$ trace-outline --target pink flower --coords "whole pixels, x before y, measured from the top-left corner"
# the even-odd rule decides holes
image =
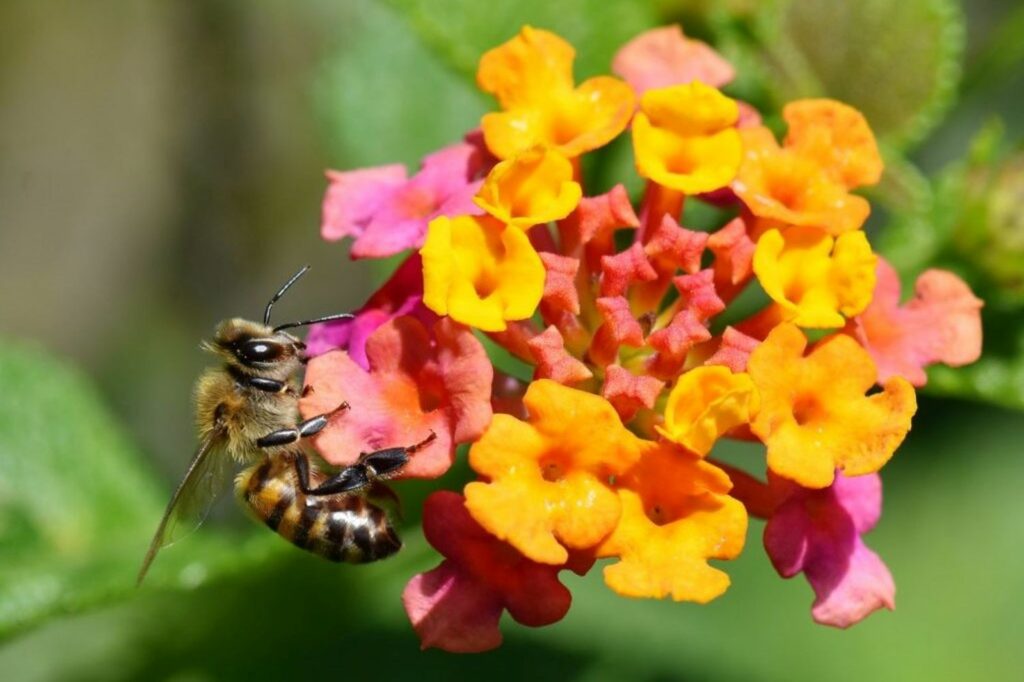
[[[415,318],[406,316],[390,320],[371,334],[365,346],[369,372],[344,351],[331,351],[309,361],[305,384],[312,389],[300,402],[301,412],[307,416],[328,412],[345,400],[351,407],[314,438],[314,445],[328,463],[338,466],[352,464],[362,452],[419,443],[433,431],[438,438],[412,456],[402,472],[404,478],[434,478],[446,472],[454,460],[456,444],[476,440],[490,423],[493,368],[482,345],[469,330],[447,318],[436,321],[431,331]]]
[[[834,483],[830,487],[818,490],[805,489],[780,478],[771,478],[772,488],[780,502],[765,527],[764,543],[772,563],[783,578],[790,578],[802,571],[816,594],[811,614],[816,622],[841,628],[849,627],[879,608],[894,609],[895,588],[891,574],[880,558],[863,543],[861,536],[872,529],[880,517],[882,500],[881,480],[877,474],[849,478],[837,471]]]
[[[482,181],[477,180],[484,161],[478,147],[465,143],[458,143],[425,157],[420,172],[408,179],[403,165],[391,165],[345,172],[327,171],[330,183],[323,202],[321,233],[326,240],[336,240],[349,236],[355,238],[350,252],[353,258],[384,257],[422,246],[428,223],[437,216],[476,215],[483,213],[472,200]]]
[[[953,273],[932,269],[921,274],[916,282],[914,299],[900,307],[900,284],[897,272],[883,259],[879,257],[874,298],[867,308],[846,327],[870,353],[878,369],[878,383],[884,383],[890,376],[902,376],[916,386],[924,386],[927,380],[923,367],[939,362],[956,367],[974,362],[980,356],[982,343],[981,310],[983,302],[975,297],[968,286]]]
[[[474,521],[464,506],[464,498],[455,492],[439,491],[427,498],[424,508],[423,529],[426,538],[446,559],[432,571],[414,576],[403,591],[403,603],[423,648],[436,647],[450,652],[469,653],[489,650],[501,645],[502,637],[498,625],[503,611],[507,610],[516,621],[526,626],[537,627],[556,622],[564,617],[571,603],[570,591],[558,581],[557,575],[562,567],[536,563],[522,556],[518,551],[488,533]]]
[[[714,87],[721,87],[733,80],[735,72],[732,66],[706,43],[685,37],[679,24],[648,30],[632,40],[621,48],[614,58],[612,70],[625,79],[639,96],[648,90],[687,83],[697,80]]]
[[[365,305],[356,312],[354,318],[316,324],[311,327],[306,340],[308,357],[314,357],[332,350],[347,350],[351,359],[364,369],[369,368],[365,347],[369,335],[386,322],[402,315],[412,315],[428,326],[432,326],[437,317],[433,312],[426,308],[422,301],[423,287],[422,262],[418,253],[413,253],[401,264],[383,286],[369,298]]]

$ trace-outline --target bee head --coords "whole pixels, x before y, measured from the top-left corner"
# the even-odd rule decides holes
[[[283,331],[275,330],[269,326],[239,318],[222,321],[218,326],[212,343],[206,344],[205,348],[221,356],[230,364],[250,374],[258,374],[267,378],[284,379],[294,373],[305,360],[305,344],[294,336]]]
[[[293,374],[306,360],[304,343],[284,330],[305,326],[316,323],[354,317],[347,313],[331,315],[313,319],[293,322],[272,326],[270,320],[273,306],[294,283],[309,270],[308,264],[294,274],[271,298],[266,307],[262,324],[238,318],[223,321],[217,328],[213,342],[203,344],[205,349],[222,356],[230,364],[248,374],[258,374],[266,378],[284,380]]]

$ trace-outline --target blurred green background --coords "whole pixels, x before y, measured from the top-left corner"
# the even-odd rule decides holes
[[[799,1],[711,0],[365,0],[138,2],[5,0],[0,6],[0,393],[0,678],[7,680],[233,679],[354,676],[390,679],[486,675],[496,679],[929,680],[1024,679],[1024,451],[1024,183],[1024,10],[1016,0]],[[317,232],[324,170],[398,161],[410,164],[473,127],[490,103],[471,86],[477,57],[528,23],[556,30],[577,45],[577,75],[605,72],[616,47],[639,31],[672,21],[716,45],[741,71],[729,92],[757,104],[774,124],[781,103],[798,96],[832,95],[866,112],[887,155],[887,178],[873,192],[872,239],[909,279],[929,264],[955,269],[985,298],[986,357],[971,368],[933,372],[909,440],[885,471],[886,514],[867,542],[884,557],[898,582],[897,612],[876,614],[846,633],[813,625],[808,613],[812,595],[804,580],[780,581],[760,549],[761,522],[753,522],[743,558],[727,566],[734,587],[711,606],[630,601],[609,594],[596,571],[586,579],[569,578],[575,605],[563,623],[533,631],[506,622],[504,648],[478,657],[419,651],[398,599],[406,579],[438,561],[415,530],[415,510],[432,485],[401,484],[409,515],[405,552],[379,565],[340,568],[301,554],[247,521],[229,499],[201,531],[162,553],[145,588],[135,591],[133,577],[160,512],[194,445],[189,398],[192,382],[207,361],[196,346],[222,316],[257,315],[270,291],[302,262],[315,268],[280,308],[282,317],[346,310],[357,306],[385,274],[378,264],[349,262],[343,245],[321,243]],[[586,171],[594,191],[629,174],[629,144],[619,143],[589,162]],[[458,467],[439,483],[454,489],[467,474]]]

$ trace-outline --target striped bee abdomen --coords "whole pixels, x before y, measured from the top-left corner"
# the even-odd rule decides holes
[[[334,562],[365,563],[386,558],[397,552],[402,546],[387,511],[361,494],[340,494],[320,496],[307,496],[301,490],[294,464],[297,453],[285,452],[268,455],[259,463],[243,471],[236,480],[236,490],[241,501],[270,528],[298,547]],[[310,486],[315,487],[327,478],[321,471],[310,468]]]

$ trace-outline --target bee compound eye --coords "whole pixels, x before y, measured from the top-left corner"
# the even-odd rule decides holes
[[[253,362],[264,362],[276,360],[282,355],[283,350],[280,344],[259,340],[252,340],[244,343],[239,349],[239,354],[243,360]]]

